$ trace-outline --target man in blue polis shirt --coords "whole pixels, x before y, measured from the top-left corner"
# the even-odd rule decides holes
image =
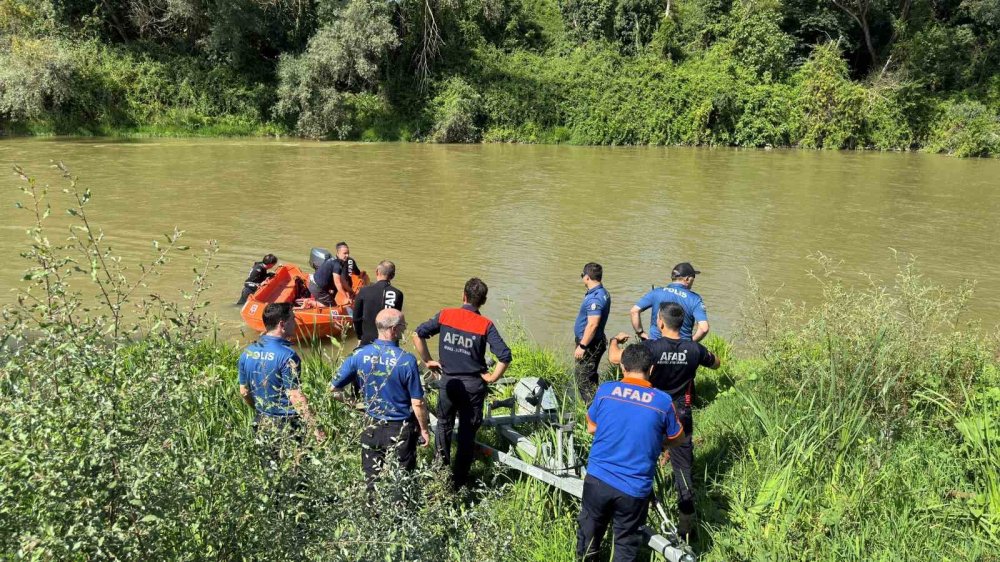
[[[599,387],[587,415],[587,430],[594,435],[585,478],[577,539],[577,558],[587,561],[596,561],[604,535],[610,523],[614,537],[614,562],[637,561],[642,543],[640,528],[645,522],[657,464],[665,447],[675,447],[683,437],[684,431],[677,418],[671,396],[667,393],[653,388],[649,380],[654,362],[651,352],[642,345],[632,345],[623,350],[621,361],[624,377],[619,381],[606,382]]]
[[[371,343],[356,350],[341,366],[331,385],[335,395],[342,396],[342,390],[358,378],[364,395],[368,422],[361,436],[362,452],[362,465],[369,491],[374,490],[377,476],[383,470],[386,453],[394,452],[401,468],[411,472],[416,466],[416,449],[419,439],[424,447],[429,444],[428,415],[416,357],[400,348],[398,342],[406,327],[404,313],[391,308],[380,310],[374,319],[378,337]]]
[[[280,459],[282,442],[286,438],[302,441],[302,422],[313,429],[316,439],[322,441],[326,436],[315,423],[306,397],[301,391],[299,379],[301,360],[291,346],[290,339],[295,336],[296,322],[291,303],[269,303],[262,314],[266,332],[259,339],[244,350],[238,361],[238,374],[239,392],[246,404],[255,409],[254,430],[259,442],[267,443],[267,453],[275,464]]]
[[[688,262],[681,262],[672,269],[671,283],[664,287],[654,288],[641,298],[630,311],[632,325],[637,336],[642,340],[660,338],[661,334],[657,326],[656,316],[662,305],[669,302],[680,304],[686,313],[680,332],[681,339],[699,342],[709,333],[709,326],[706,309],[701,296],[691,290],[696,276],[701,273]],[[652,308],[649,334],[642,327],[641,312]]]
[[[575,363],[575,374],[581,399],[588,402],[592,399],[598,384],[598,371],[601,359],[607,349],[607,341],[605,330],[611,306],[611,297],[602,284],[603,269],[600,264],[592,262],[584,266],[581,278],[587,290],[585,294],[574,325],[576,348],[574,353]]]

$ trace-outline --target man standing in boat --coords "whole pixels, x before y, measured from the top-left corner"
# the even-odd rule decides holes
[[[353,315],[353,325],[361,347],[373,342],[378,335],[376,324],[376,318],[384,309],[394,309],[399,311],[403,310],[403,292],[391,284],[395,276],[396,268],[393,262],[384,259],[376,268],[376,283],[363,287],[359,292],[354,304]]]
[[[317,440],[323,440],[325,435],[315,422],[306,397],[300,387],[299,375],[302,362],[289,341],[295,336],[296,324],[292,303],[268,303],[264,310],[263,319],[266,333],[244,350],[238,361],[238,381],[240,394],[245,403],[255,409],[254,430],[258,442],[262,444],[266,454],[265,462],[272,470],[281,459],[284,444],[289,439],[301,443],[303,436],[303,423],[312,429]]]
[[[331,385],[335,396],[343,400],[343,390],[357,380],[363,389],[368,422],[361,436],[362,452],[362,465],[369,491],[373,491],[379,473],[383,470],[386,454],[393,453],[404,470],[411,471],[416,467],[418,441],[424,446],[429,445],[428,414],[424,400],[424,393],[416,357],[400,348],[398,343],[407,325],[402,313],[394,309],[382,309],[376,315],[377,337],[371,344],[359,348],[341,365]]]
[[[442,373],[439,383],[438,412],[438,423],[435,436],[436,457],[445,465],[450,465],[450,447],[456,416],[459,422],[454,465],[452,471],[452,482],[456,489],[466,484],[473,459],[475,437],[483,419],[484,402],[488,391],[488,385],[500,379],[512,360],[512,353],[491,320],[481,315],[478,310],[486,303],[488,287],[482,280],[473,277],[464,286],[462,308],[444,309],[416,329],[413,338],[419,356],[429,370]],[[432,360],[426,340],[439,334],[439,361]],[[492,373],[487,371],[486,356],[487,345],[498,360]]]
[[[585,402],[590,402],[598,385],[598,372],[601,359],[607,348],[605,329],[611,306],[611,297],[602,284],[603,269],[600,264],[592,262],[584,266],[581,278],[587,289],[576,320],[574,328],[576,347],[574,354],[577,385],[580,396]]]
[[[655,340],[661,336],[657,323],[657,314],[663,304],[670,302],[678,303],[685,311],[684,321],[680,330],[680,338],[686,340],[700,341],[710,332],[706,309],[703,299],[691,289],[697,275],[701,273],[688,262],[681,262],[674,267],[671,274],[671,283],[664,287],[654,288],[641,298],[630,310],[631,322],[637,337],[643,340],[651,339]],[[643,328],[641,313],[651,308],[650,329],[648,335]]]
[[[336,291],[334,296],[338,293],[345,293],[352,300],[356,297],[355,293],[353,289],[351,276],[360,274],[361,270],[355,261],[350,255],[350,250],[348,244],[343,241],[336,244],[336,264],[333,270],[333,280]]]

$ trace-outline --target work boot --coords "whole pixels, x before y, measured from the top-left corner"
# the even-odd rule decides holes
[[[695,513],[686,514],[682,512],[679,516],[677,528],[681,539],[685,540],[689,544],[697,540],[697,519]]]

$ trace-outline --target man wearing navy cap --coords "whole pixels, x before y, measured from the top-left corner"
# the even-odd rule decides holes
[[[598,370],[601,359],[607,349],[605,330],[611,306],[611,297],[602,284],[603,270],[602,265],[592,262],[585,265],[581,274],[582,280],[587,289],[575,322],[575,373],[580,396],[586,403],[592,399],[598,384]]]
[[[646,521],[648,505],[658,461],[665,447],[673,447],[683,439],[684,431],[677,418],[672,399],[668,393],[653,388],[649,380],[654,362],[651,352],[640,344],[626,347],[620,358],[625,377],[619,381],[606,382],[599,387],[587,415],[587,430],[594,435],[585,479],[577,539],[577,557],[586,561],[596,561],[604,535],[610,523],[614,536],[614,560],[620,562],[637,560],[642,542],[640,528]]]
[[[379,335],[371,344],[358,348],[341,366],[331,386],[336,396],[355,379],[359,379],[363,390],[369,422],[362,434],[362,465],[369,491],[374,489],[376,478],[383,468],[385,456],[390,450],[395,453],[402,469],[412,471],[416,466],[416,448],[419,439],[425,447],[429,444],[428,415],[416,357],[400,348],[398,342],[407,325],[401,311],[389,308],[380,311],[374,319]]]
[[[643,296],[630,311],[632,325],[637,336],[642,340],[660,338],[661,334],[657,325],[656,316],[662,305],[669,302],[680,304],[686,313],[680,332],[681,339],[686,340],[700,341],[709,333],[709,326],[705,304],[700,295],[691,290],[696,276],[701,273],[688,262],[681,262],[672,269],[671,283],[664,287],[654,288]],[[648,309],[652,309],[649,333],[645,332],[642,324],[641,313]]]

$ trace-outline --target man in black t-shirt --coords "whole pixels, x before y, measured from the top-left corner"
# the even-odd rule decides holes
[[[339,242],[336,247],[336,257],[326,259],[310,278],[309,287],[312,298],[326,306],[331,306],[335,304],[336,294],[345,292],[352,300],[355,296],[352,286],[351,275],[360,273],[360,267],[350,255],[349,246],[344,242]]]
[[[693,477],[693,418],[691,410],[694,394],[694,381],[699,365],[715,370],[721,365],[720,359],[698,342],[681,339],[680,330],[684,321],[685,311],[678,303],[668,302],[661,306],[657,316],[658,327],[662,336],[654,340],[645,340],[640,343],[654,355],[654,366],[650,381],[655,388],[668,392],[672,397],[677,415],[684,429],[684,441],[669,453],[677,491],[680,516],[678,530],[685,539],[693,539],[696,534]],[[630,338],[627,334],[621,333],[611,340],[609,359],[612,364],[620,364],[622,352],[620,345]]]
[[[376,268],[376,283],[363,287],[359,292],[354,304],[353,321],[355,332],[359,340],[359,346],[364,346],[370,344],[378,337],[378,333],[375,320],[378,313],[385,309],[403,310],[403,292],[390,284],[395,275],[395,266],[393,262],[384,259]]]
[[[273,254],[266,254],[260,262],[255,262],[249,274],[244,283],[244,287],[240,298],[236,304],[243,305],[247,300],[259,287],[263,282],[274,275],[270,270],[278,262],[277,257]]]

